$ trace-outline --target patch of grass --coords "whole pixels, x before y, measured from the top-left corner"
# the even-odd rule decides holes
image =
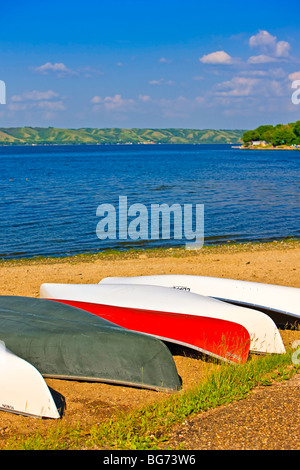
[[[298,366],[291,361],[291,351],[281,355],[259,356],[251,356],[247,364],[237,365],[222,363],[221,367],[212,372],[204,381],[191,390],[174,394],[167,400],[127,413],[121,412],[116,414],[113,418],[91,427],[86,427],[79,424],[75,427],[70,427],[59,425],[55,431],[51,430],[42,436],[38,434],[27,437],[16,438],[7,443],[7,449],[34,450],[66,450],[92,449],[107,450],[141,450],[160,449],[167,441],[173,426],[184,422],[188,417],[247,397],[253,388],[259,385],[264,386],[270,385],[274,380],[288,380],[298,371]]]

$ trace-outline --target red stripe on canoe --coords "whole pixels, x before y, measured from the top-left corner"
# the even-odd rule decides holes
[[[156,311],[83,302],[72,300],[62,300],[52,299],[52,300],[70,305],[89,312],[124,328],[142,333],[146,333],[166,341],[172,342],[198,350],[210,355],[216,356],[221,359],[241,363],[246,362],[248,357],[250,346],[250,336],[248,330],[243,326],[237,323],[221,319],[202,316],[190,315],[178,313],[169,313]]]
[[[89,312],[127,329],[151,335],[163,340],[186,346],[231,362],[240,363],[246,362],[249,353],[250,343],[250,336],[248,330],[240,324],[222,319],[184,314],[170,313],[148,310],[106,305],[79,301],[51,299],[52,300],[67,304]]]

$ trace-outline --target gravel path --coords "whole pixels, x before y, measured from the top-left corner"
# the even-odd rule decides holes
[[[180,445],[180,449],[191,450],[300,450],[300,403],[299,399],[300,389],[300,374],[285,382],[275,383],[270,386],[259,387],[253,391],[248,398],[233,403],[210,411],[204,412],[192,418],[186,420],[184,424],[176,428],[171,437],[164,447],[174,449]]]

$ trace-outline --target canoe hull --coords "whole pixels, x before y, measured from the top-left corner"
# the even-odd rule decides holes
[[[199,316],[152,311],[147,310],[112,306],[93,303],[74,301],[60,300],[60,302],[80,308],[126,328],[151,335],[165,341],[181,345],[198,351],[221,360],[237,363],[243,363],[247,361],[250,345],[250,336],[247,330],[241,325],[228,321]]]
[[[261,312],[236,306],[207,297],[170,288],[157,286],[126,284],[62,284],[48,283],[42,285],[40,289],[40,296],[49,299],[78,301],[98,304],[163,312],[201,316],[230,321],[244,326],[250,334],[250,351],[260,353],[284,353],[285,349],[279,332],[273,321],[266,315]]]
[[[7,349],[4,344],[0,344],[0,410],[32,417],[41,418],[51,418],[56,419],[60,418],[60,414],[48,387],[39,371],[29,363],[23,359],[17,356]]]
[[[103,279],[99,284],[124,284],[129,283],[162,286],[183,290],[202,295],[208,296],[240,306],[257,309],[269,315],[278,326],[284,326],[287,324],[300,324],[300,289],[298,288],[246,281],[231,279],[226,279],[206,276],[184,275],[150,275],[151,276],[123,277],[112,277]]]
[[[80,309],[49,300],[20,297],[0,296],[0,329],[2,338],[9,349],[35,366],[43,376],[48,377],[95,381],[133,386],[158,390],[179,390],[181,386],[180,380],[172,355],[164,343],[157,339],[143,334],[128,330]]]

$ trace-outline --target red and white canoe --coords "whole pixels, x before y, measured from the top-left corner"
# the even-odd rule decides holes
[[[250,336],[247,330],[241,325],[229,321],[206,317],[172,313],[122,307],[70,300],[59,300],[61,302],[87,311],[127,329],[140,332],[154,336],[161,340],[181,345],[195,350],[218,359],[236,363],[243,363],[247,361],[250,345]]]
[[[300,322],[300,288],[246,281],[205,276],[189,275],[147,275],[149,276],[125,277],[111,277],[103,279],[99,284],[139,284],[168,287],[183,290],[229,302],[236,305],[258,309],[269,315],[273,319],[277,325],[284,325],[288,323]]]
[[[250,350],[259,353],[284,353],[285,349],[277,327],[269,317],[261,312],[228,304],[214,299],[166,287],[130,284],[126,285],[76,284],[52,284],[48,283],[42,285],[40,289],[40,297],[56,300],[83,302],[89,304],[100,304],[99,311],[104,305],[108,306],[123,307],[158,313],[167,313],[169,319],[166,323],[166,328],[169,327],[171,332],[171,322],[174,314],[184,315],[181,322],[191,317],[204,317],[216,320],[223,320],[243,326],[248,331],[250,338]],[[158,321],[152,313],[150,322],[156,323],[157,327],[156,335],[163,338],[166,333],[160,334]],[[183,343],[188,343],[185,338],[180,338],[181,328],[177,322],[177,339]],[[118,319],[114,318],[113,322],[118,324]],[[171,334],[167,332],[167,338]]]

